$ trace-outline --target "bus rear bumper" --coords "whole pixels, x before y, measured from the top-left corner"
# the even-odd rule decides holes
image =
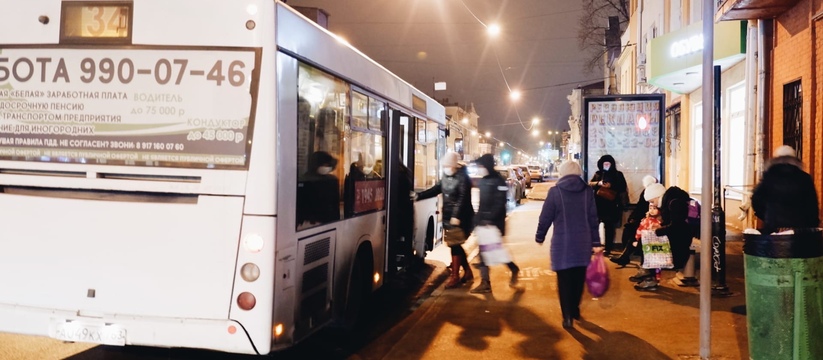
[[[118,315],[90,316],[78,316],[77,312],[55,310],[0,304],[0,332],[51,337],[59,340],[114,345],[136,345],[158,347],[177,347],[206,349],[234,353],[255,354],[268,353],[270,349],[256,349],[247,335],[242,325],[230,319],[220,320],[170,318]]]

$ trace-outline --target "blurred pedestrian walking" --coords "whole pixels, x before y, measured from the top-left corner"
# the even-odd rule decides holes
[[[763,220],[763,227],[761,231],[764,234],[798,228],[817,228],[820,222],[817,193],[811,176],[803,170],[803,165],[797,157],[794,148],[784,145],[775,150],[774,157],[767,164],[760,182],[753,191],[752,199],[752,206],[757,217]]]
[[[499,230],[500,236],[505,235],[506,207],[507,203],[508,186],[505,180],[494,168],[495,162],[492,154],[485,154],[476,160],[478,174],[482,176],[478,183],[479,193],[479,207],[475,217],[475,226],[494,226]],[[481,276],[481,283],[475,288],[470,291],[473,293],[491,293],[489,267],[484,263],[482,253],[478,266]],[[518,281],[519,267],[512,261],[508,261],[507,265],[512,273],[509,286],[515,286]]]

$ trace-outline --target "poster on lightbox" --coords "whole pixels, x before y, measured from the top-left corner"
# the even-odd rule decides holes
[[[643,189],[642,178],[647,175],[652,175],[661,181],[663,174],[663,146],[665,145],[662,141],[665,97],[661,94],[637,94],[639,95],[601,96],[584,97],[584,127],[584,174],[589,180],[598,169],[597,163],[601,156],[608,154],[615,158],[617,169],[624,174],[628,187],[629,203],[636,203]]]

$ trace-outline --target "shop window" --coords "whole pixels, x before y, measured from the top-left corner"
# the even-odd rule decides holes
[[[691,144],[691,157],[690,175],[691,173],[690,190],[691,193],[702,193],[703,151],[702,143],[703,103],[697,103],[692,108],[692,117],[691,135],[692,139]]]
[[[784,85],[783,90],[783,144],[791,146],[796,150],[798,158],[802,159],[802,88],[801,81],[799,80]]]
[[[746,101],[746,90],[744,82],[731,87],[727,90],[728,108],[727,116],[724,117],[723,130],[724,133],[722,146],[723,158],[723,166],[721,170],[722,177],[725,185],[730,185],[740,190],[745,185],[746,136],[747,132],[745,119]],[[727,197],[740,199],[741,195],[736,192],[728,192]]]

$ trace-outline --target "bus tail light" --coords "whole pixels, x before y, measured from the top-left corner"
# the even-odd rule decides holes
[[[254,253],[260,252],[262,250],[264,243],[263,239],[260,235],[255,233],[252,233],[245,236],[243,240],[243,244],[247,251]]]
[[[256,304],[256,299],[254,295],[248,292],[244,292],[239,295],[237,299],[237,303],[240,308],[244,310],[249,310],[253,309]]]
[[[253,282],[259,278],[260,274],[260,268],[256,264],[252,263],[245,263],[241,268],[241,276],[245,281],[249,282]]]

